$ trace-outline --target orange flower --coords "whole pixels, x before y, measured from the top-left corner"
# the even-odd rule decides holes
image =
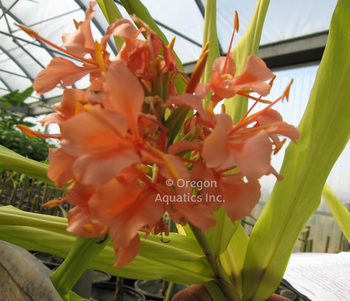
[[[84,21],[76,24],[77,31],[63,36],[63,48],[55,47],[83,62],[81,68],[64,58],[55,58],[37,77],[34,86],[38,93],[45,93],[61,82],[63,86],[71,85],[86,74],[90,74],[91,85],[86,92],[75,89],[65,89],[61,102],[54,105],[55,113],[43,118],[42,124],[58,123],[61,129],[61,149],[50,149],[48,175],[59,188],[71,180],[66,195],[67,201],[75,206],[68,214],[69,225],[67,230],[80,236],[99,237],[109,233],[115,245],[116,267],[124,266],[134,259],[141,247],[140,232],[145,232],[145,239],[150,233],[167,235],[169,231],[162,217],[166,211],[175,222],[183,225],[189,222],[207,232],[217,223],[211,212],[223,206],[232,221],[236,221],[249,214],[260,198],[259,177],[271,173],[282,179],[270,164],[271,154],[277,152],[284,143],[277,136],[281,134],[295,141],[300,137],[297,130],[285,123],[277,112],[271,109],[272,103],[260,112],[249,115],[250,111],[234,126],[231,117],[225,113],[215,114],[213,109],[219,100],[241,94],[261,102],[270,103],[253,97],[248,94],[254,91],[265,97],[269,93],[271,85],[265,82],[274,76],[259,57],[250,56],[242,73],[235,77],[236,68],[232,53],[215,61],[212,67],[212,76],[208,84],[203,85],[198,83],[204,69],[208,53],[208,45],[204,49],[193,76],[188,83],[186,94],[178,95],[174,87],[174,78],[180,74],[173,51],[174,39],[167,47],[143,21],[133,16],[134,21],[140,25],[139,31],[128,20],[118,20],[109,26],[100,44],[93,41],[90,24],[95,13],[93,9],[95,2],[91,2]],[[185,138],[169,146],[168,132],[176,133],[169,121],[174,120],[176,129],[182,126],[182,119],[190,109],[197,111],[185,125]],[[117,56],[112,62],[106,49],[107,41],[112,36],[123,36],[126,42]],[[214,92],[210,101],[204,109],[202,101],[209,92]],[[146,40],[136,39],[141,30],[146,32]],[[165,115],[165,108],[176,108],[170,117]],[[24,28],[28,33],[49,43],[31,30]],[[23,128],[28,135],[40,135]],[[238,31],[238,20],[234,29]],[[190,152],[190,156],[179,156]]]
[[[208,84],[199,84],[195,90],[195,94],[203,98],[210,92],[214,93],[211,98],[215,107],[218,102],[225,98],[230,98],[237,94],[241,94],[248,97],[250,92],[256,92],[263,96],[269,95],[271,86],[264,81],[271,80],[274,76],[263,61],[255,55],[251,55],[247,58],[247,62],[241,74],[235,77],[236,69],[234,60],[228,53],[226,59],[225,57],[221,57],[215,60],[212,69],[212,75]],[[246,88],[250,88],[250,90],[242,90]]]
[[[127,38],[132,38],[139,33],[129,20],[117,20],[107,28],[106,34],[102,39],[100,44],[93,41],[91,32],[90,23],[95,13],[92,8],[97,4],[91,1],[89,9],[86,12],[85,21],[78,23],[76,22],[77,31],[73,33],[62,35],[63,45],[66,49],[55,45],[32,30],[22,25],[17,25],[23,30],[33,37],[39,39],[53,47],[69,55],[82,61],[83,63],[82,67],[77,66],[69,60],[59,57],[53,59],[47,67],[39,73],[34,82],[33,87],[39,95],[52,90],[59,82],[64,87],[71,85],[89,73],[91,82],[97,78],[103,80],[103,76],[101,72],[105,71],[111,63],[109,59],[109,54],[106,50],[106,46],[108,39],[112,36],[123,36]],[[85,54],[90,54],[91,58],[84,58]]]

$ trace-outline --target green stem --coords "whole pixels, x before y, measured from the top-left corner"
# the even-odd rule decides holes
[[[180,132],[185,121],[190,111],[192,111],[186,106],[180,105],[176,107],[176,108],[171,114],[167,120],[166,119],[165,126],[169,129],[168,136],[168,145],[170,145],[174,143],[174,141]]]
[[[164,300],[165,301],[171,301],[174,295],[176,284],[174,283],[170,283],[168,288],[167,291],[166,296]]]
[[[203,251],[206,256],[207,261],[211,267],[216,277],[221,289],[228,300],[233,301],[237,301],[241,300],[238,293],[235,289],[224,269],[220,261],[219,257],[216,256],[208,239],[204,232],[200,229],[193,225],[189,223],[191,229],[194,235]]]
[[[55,271],[49,276],[52,282],[57,291],[64,300],[70,300],[70,291],[74,285],[84,272],[95,259],[97,256],[105,247],[110,241],[109,237],[88,238],[78,237],[75,241],[68,255],[65,260],[56,271]]]

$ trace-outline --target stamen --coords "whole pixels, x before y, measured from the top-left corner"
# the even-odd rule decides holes
[[[270,81],[269,84],[271,87],[272,88],[274,82],[277,76],[275,74]]]
[[[225,74],[226,67],[228,62],[228,60],[230,53],[232,45],[235,32],[235,31],[238,32],[239,26],[238,14],[236,10],[235,12],[234,27],[234,28],[230,43],[228,51],[226,57],[224,65],[222,71],[223,69],[222,73]]]
[[[195,90],[205,69],[206,64],[209,53],[209,42],[208,42],[203,49],[201,54],[197,62],[193,72],[186,88],[186,92],[184,93],[188,93],[192,94]]]
[[[174,45],[176,37],[174,36],[170,42],[168,46],[169,49],[173,50]]]
[[[100,68],[100,69],[102,72],[106,72],[106,69],[104,63],[103,57],[103,53],[104,49],[101,44],[99,44],[96,40],[95,43],[95,51],[96,59]]]
[[[286,139],[282,139],[284,140],[281,140],[275,148],[273,153],[274,153],[275,156],[280,150],[286,141]]]
[[[149,166],[139,163],[135,163],[137,164],[134,164],[134,167],[138,170],[142,172],[142,173],[149,174],[150,172],[151,171]]]
[[[239,28],[239,22],[238,13],[239,12],[235,11],[234,26],[235,29],[238,34]]]
[[[227,113],[226,112],[226,107],[224,103],[223,103],[221,107],[221,114]]]
[[[23,25],[17,24],[15,22],[15,25],[19,27],[23,30],[29,35],[33,38],[38,39],[51,46],[57,49],[62,52],[67,54],[84,62],[90,65],[98,65],[98,63],[88,59],[86,59],[75,54],[58,46],[46,39],[42,37],[37,33],[31,29]]]
[[[22,133],[28,137],[33,138],[37,137],[36,136],[33,130],[32,130],[25,126],[21,125],[17,125],[17,126],[21,131]]]
[[[31,138],[33,138],[37,136],[45,138],[57,139],[60,140],[61,138],[60,134],[59,136],[47,134],[39,133],[35,132],[29,128],[25,126],[21,125],[17,125],[17,127],[21,130],[23,134]]]
[[[266,104],[270,104],[273,102],[259,98],[257,98],[253,96],[252,97],[249,93],[253,91],[251,91],[239,90],[236,94],[246,97],[247,97],[258,102],[260,102]]]
[[[293,78],[290,83],[285,90],[282,95],[282,103],[285,97],[286,101],[288,101],[288,100],[291,86],[293,82]]]
[[[238,124],[233,126],[231,132],[232,132],[237,129],[239,128],[239,127],[242,123],[247,117],[256,105],[258,102],[257,100],[241,119],[238,123]]]
[[[237,129],[235,134],[239,135],[243,135],[250,132],[258,131],[263,129],[267,129],[273,125],[274,124],[268,124],[266,125],[255,127],[248,128],[240,130],[238,133]]]
[[[205,142],[206,137],[204,135],[202,131],[203,130],[197,127],[196,128],[199,135],[203,142],[204,140]]]
[[[84,106],[85,111],[89,111],[93,106],[93,105],[89,103],[85,105]]]
[[[73,20],[76,30],[78,30],[79,26],[79,22],[77,22],[74,18]]]
[[[87,224],[86,224],[82,226],[83,229],[91,233],[94,233],[96,228],[98,227],[97,225]]]
[[[56,199],[50,201],[46,203],[41,205],[41,207],[47,207],[51,208],[54,207],[63,202],[66,201],[66,198],[64,198],[60,200]]]
[[[160,156],[167,166],[169,170],[173,177],[177,180],[181,179],[181,177],[178,171],[175,166],[169,159],[166,155],[166,154],[159,150],[153,147],[149,146],[150,150],[154,152],[155,153]]]
[[[233,78],[233,76],[229,74],[224,74],[220,77],[222,77],[222,79],[226,80],[224,79],[232,80]]]
[[[111,225],[108,224],[107,226],[106,224],[100,232],[102,234],[108,231]]]
[[[78,101],[76,105],[75,112],[74,116],[75,115],[78,115],[80,110],[81,104],[82,103]]]
[[[214,106],[213,101],[210,101],[206,107],[206,111],[211,117],[215,117],[213,116],[215,115],[213,109]]]
[[[34,39],[35,39],[39,36],[37,32],[36,32],[30,28],[24,25],[19,24],[15,23],[13,24],[17,26],[30,36]]]
[[[152,182],[155,183],[156,183],[158,176],[159,171],[159,167],[155,164],[154,163],[152,170]]]

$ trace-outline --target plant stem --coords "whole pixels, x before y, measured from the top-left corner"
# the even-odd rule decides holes
[[[122,277],[118,276],[117,277],[116,288],[115,292],[114,301],[123,301],[124,299],[123,285],[124,281]]]
[[[164,301],[171,301],[174,295],[176,284],[177,283],[170,283],[168,288],[167,291]]]
[[[191,229],[199,244],[203,251],[206,256],[207,261],[211,267],[216,277],[221,289],[228,300],[233,301],[237,301],[241,300],[238,293],[235,289],[224,269],[221,264],[220,260],[215,254],[213,250],[207,237],[203,231],[190,223],[189,224]]]

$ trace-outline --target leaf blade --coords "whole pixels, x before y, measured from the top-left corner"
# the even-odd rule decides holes
[[[350,59],[348,55],[348,50],[350,46],[350,21],[346,12],[350,10],[350,5],[348,1],[339,0],[332,19],[326,49],[317,74],[308,105],[298,129],[302,133],[297,145],[291,144],[287,149],[281,172],[285,177],[283,181],[277,183],[268,202],[254,227],[248,246],[243,274],[244,280],[244,295],[247,300],[259,300],[270,297],[281,280],[296,241],[300,232],[309,218],[319,205],[323,186],[332,167],[347,143],[350,132],[350,122],[347,116],[350,111],[350,92],[345,89],[346,85],[350,83]]]
[[[337,197],[336,197],[331,189],[327,183],[326,183],[323,189],[322,194],[326,202],[339,226],[341,230],[344,234],[348,241],[350,241],[350,213]]]

